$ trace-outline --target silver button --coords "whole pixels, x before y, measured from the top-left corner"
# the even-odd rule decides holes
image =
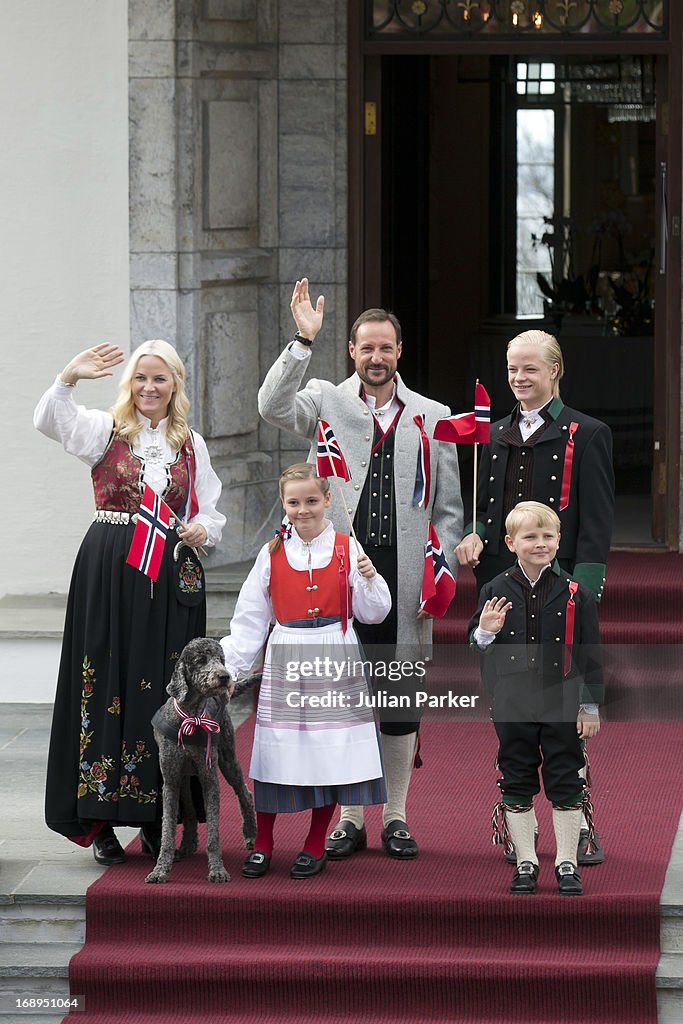
[[[373,474],[373,478],[377,478],[378,477],[378,473],[374,472]]]
[[[487,545],[489,543],[488,539],[485,539],[484,541],[484,545]]]
[[[490,476],[490,482],[493,482],[494,480],[494,476]]]
[[[354,489],[355,491],[359,491],[360,489],[360,485],[354,485]]]
[[[487,524],[491,524],[492,523],[492,519],[490,518],[488,519],[487,520]]]
[[[558,460],[559,456],[556,454],[553,455],[553,460]]]
[[[533,613],[532,612],[530,617],[532,618],[535,618],[535,614]]]
[[[349,507],[347,510],[349,514],[352,514],[353,512],[352,508]]]
[[[557,616],[561,616],[563,612],[559,611],[555,614],[557,614]]]
[[[383,534],[382,536],[384,540],[385,539],[387,538],[387,534]]]
[[[511,630],[509,634],[510,636],[514,636],[515,635],[515,631]]]
[[[375,533],[373,532],[369,535],[372,537],[376,536],[375,535]]]
[[[552,664],[554,664],[554,667],[559,667],[559,663],[556,662]]]
[[[314,611],[316,614],[319,613],[320,610],[317,606],[314,610]]]
[[[366,435],[365,438],[366,441],[370,441],[371,440],[371,436],[370,435]]]
[[[385,520],[388,519],[388,515],[384,515],[383,517]]]
[[[490,498],[490,503],[493,503],[495,500],[495,498],[493,497]]]
[[[378,495],[378,492],[373,492],[372,496],[375,497],[379,496]]]
[[[379,453],[374,453],[374,458],[378,458],[379,457]]]
[[[523,478],[519,478],[518,481],[520,483],[524,482],[523,481]]]
[[[557,476],[555,475],[551,475],[551,481],[555,481],[557,480]]]
[[[549,500],[550,503],[554,503],[554,500],[556,500],[552,497],[550,497]]]
[[[376,512],[372,512],[372,517],[376,517]]]
[[[363,467],[367,466],[367,462],[368,461],[364,460],[362,461],[361,462],[361,466]]]
[[[389,498],[389,495],[388,494],[384,494],[384,498],[387,499]]]
[[[498,458],[497,454],[493,454],[492,459],[495,460]]]
[[[566,425],[565,425],[561,428],[566,431],[568,429]]]
[[[511,661],[515,660],[515,656],[513,655],[511,655],[510,659]]]

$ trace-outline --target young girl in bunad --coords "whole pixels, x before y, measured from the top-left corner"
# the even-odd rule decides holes
[[[295,464],[280,477],[280,497],[289,523],[260,552],[241,590],[228,635],[222,641],[230,675],[247,674],[261,650],[273,617],[276,623],[268,641],[258,705],[250,773],[254,783],[258,829],[254,850],[243,863],[245,877],[262,877],[269,869],[273,846],[273,830],[277,813],[311,809],[310,830],[290,872],[292,878],[309,878],[321,872],[326,864],[325,835],[336,804],[382,804],[386,798],[380,749],[361,652],[353,625],[353,616],[366,623],[380,623],[392,608],[387,584],[352,538],[336,532],[324,514],[330,504],[329,481],[317,475],[313,464]]]

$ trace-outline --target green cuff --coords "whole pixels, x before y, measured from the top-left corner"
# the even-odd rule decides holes
[[[577,563],[574,567],[572,575],[580,584],[584,586],[594,594],[596,601],[600,601],[605,583],[605,573],[606,567],[605,563]]]
[[[530,808],[533,804],[533,797],[529,796],[516,795],[505,793],[502,799],[503,804],[510,805],[529,806]]]

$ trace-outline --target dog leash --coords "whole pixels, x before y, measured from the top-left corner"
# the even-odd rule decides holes
[[[206,765],[211,768],[212,734],[220,733],[220,723],[206,715],[206,707],[198,717],[189,715],[179,705],[176,698],[173,698],[174,709],[182,721],[178,731],[178,744],[185,749],[184,737],[193,735],[198,727],[207,733]]]

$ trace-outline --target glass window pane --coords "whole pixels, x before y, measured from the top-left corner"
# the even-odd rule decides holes
[[[554,210],[554,143],[555,117],[553,109],[519,109],[517,113],[517,223],[516,286],[518,315],[543,315],[543,298],[535,276],[539,272],[550,278],[551,274],[550,249],[541,241],[549,226],[544,223],[543,217],[552,218]],[[546,86],[554,89],[554,81],[547,80],[540,83],[542,89]]]

